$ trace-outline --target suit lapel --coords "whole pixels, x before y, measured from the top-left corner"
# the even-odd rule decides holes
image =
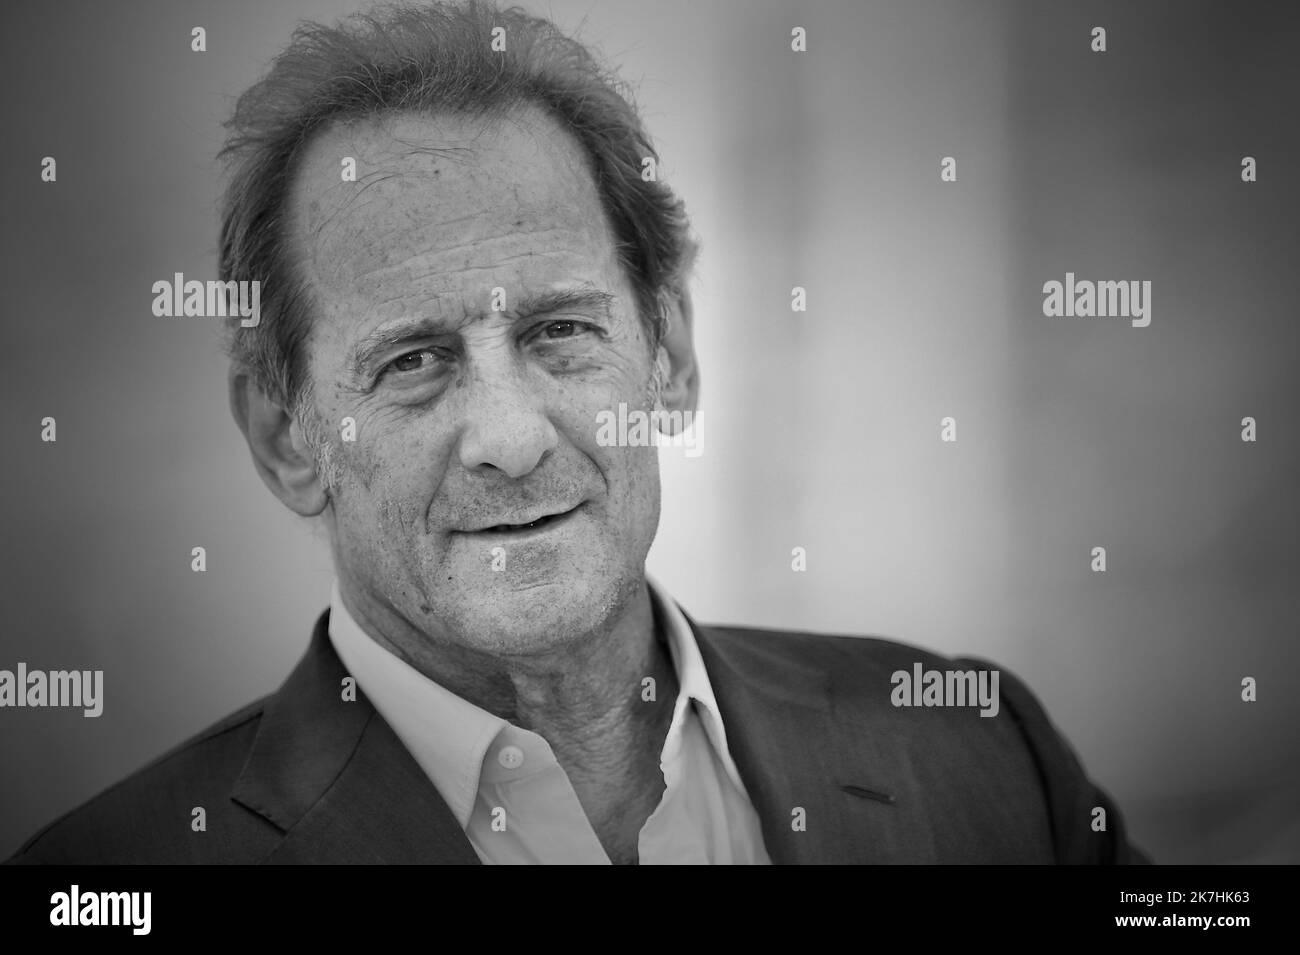
[[[812,744],[811,728],[824,723],[825,676],[807,667],[775,659],[761,647],[730,640],[709,628],[701,628],[688,616],[722,714],[728,746],[761,822],[765,847],[773,864],[802,864],[819,860],[823,846],[819,833],[837,830],[835,801],[826,799],[823,767],[815,766],[825,754],[824,747]],[[797,811],[801,809],[806,826],[802,832],[795,829]]]
[[[328,612],[318,619],[309,650],[265,711],[247,762],[231,797],[285,831],[285,838],[264,861],[277,863],[476,863],[480,861],[454,816],[417,763],[358,688],[355,701],[344,701],[342,680],[348,675],[328,638]]]
[[[894,844],[898,818],[890,775],[879,776],[879,762],[868,777],[853,742],[869,730],[860,719],[842,727],[834,703],[832,661],[800,655],[813,647],[798,641],[798,635],[701,627],[687,617],[697,639],[723,718],[728,746],[761,822],[765,846],[773,864],[857,863],[898,861],[886,847]],[[796,829],[797,809],[802,809],[803,830]]]

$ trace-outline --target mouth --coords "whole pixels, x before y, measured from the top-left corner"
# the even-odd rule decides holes
[[[583,506],[579,504],[569,510],[542,516],[526,523],[504,523],[481,528],[469,533],[513,536],[523,535],[555,527],[571,518]]]

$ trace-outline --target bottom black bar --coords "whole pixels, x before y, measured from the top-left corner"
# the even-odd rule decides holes
[[[993,939],[1066,939],[1099,937],[1180,943],[1201,937],[1223,945],[1285,930],[1292,920],[1294,867],[1167,867],[1117,868],[907,867],[803,872],[789,880],[679,872],[668,882],[643,882],[518,872],[500,883],[482,866],[462,873],[423,867],[151,867],[0,868],[0,925],[6,938],[75,936],[76,942],[132,944],[277,940],[334,945],[350,940],[371,941],[409,929],[431,944],[459,939],[554,939],[552,932],[609,928],[665,943],[721,929],[734,937],[784,926],[804,938],[833,930],[865,943],[899,928],[928,939],[948,934]]]

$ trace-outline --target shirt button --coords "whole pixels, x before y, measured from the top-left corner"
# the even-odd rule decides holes
[[[514,769],[522,765],[524,758],[523,751],[518,747],[513,745],[509,745],[502,748],[498,754],[498,761],[503,768]]]

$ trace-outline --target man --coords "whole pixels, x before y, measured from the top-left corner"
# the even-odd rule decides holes
[[[885,641],[698,626],[644,572],[661,504],[657,448],[605,442],[597,424],[610,410],[692,412],[699,388],[687,284],[695,253],[682,203],[643,169],[655,155],[633,109],[585,49],[539,19],[476,4],[388,10],[335,28],[307,27],[238,105],[227,152],[235,163],[222,226],[222,279],[262,282],[261,322],[232,330],[231,407],[263,482],[294,513],[324,522],[338,579],[303,660],[279,691],[233,715],[35,836],[15,862],[426,862],[473,863],[1134,862],[1116,807],[1092,785],[1031,694],[1009,674]]]

